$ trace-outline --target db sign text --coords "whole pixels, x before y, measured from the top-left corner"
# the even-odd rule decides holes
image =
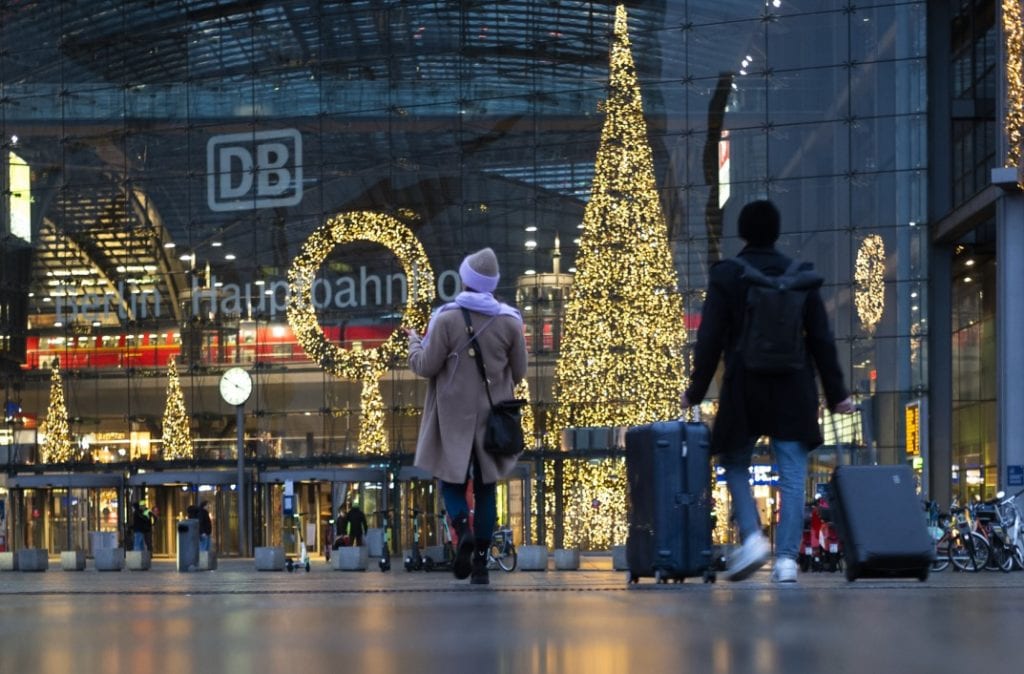
[[[211,137],[207,144],[208,207],[214,211],[235,211],[298,205],[302,198],[303,181],[302,168],[302,137],[296,128],[248,133],[224,134]]]

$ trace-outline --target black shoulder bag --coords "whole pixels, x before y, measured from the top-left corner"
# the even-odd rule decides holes
[[[470,337],[468,355],[476,362],[477,368],[484,383],[491,410],[487,420],[484,442],[484,449],[495,456],[515,456],[523,451],[525,445],[522,427],[522,407],[528,403],[523,399],[515,399],[493,403],[489,389],[489,381],[485,372],[482,353],[477,352],[480,342],[476,339],[468,309],[462,308],[467,333]]]

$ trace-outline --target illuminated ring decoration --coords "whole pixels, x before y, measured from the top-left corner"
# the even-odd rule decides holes
[[[872,334],[883,316],[885,301],[885,282],[884,277],[886,261],[884,241],[880,235],[874,234],[868,236],[863,240],[856,256],[854,278],[856,283],[854,300],[859,319],[867,332]]]
[[[311,359],[336,376],[353,380],[363,380],[372,375],[380,375],[399,359],[407,356],[407,338],[402,328],[410,327],[422,332],[426,327],[435,295],[433,271],[422,245],[413,232],[397,220],[387,215],[364,211],[334,215],[310,235],[294,260],[288,274],[289,295],[287,309],[287,318],[299,344]],[[371,349],[346,349],[328,340],[317,318],[313,297],[313,290],[319,269],[336,245],[365,241],[377,243],[389,249],[399,260],[407,281],[407,297],[400,326],[379,346]]]

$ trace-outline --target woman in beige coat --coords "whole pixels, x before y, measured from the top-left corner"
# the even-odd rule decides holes
[[[413,372],[429,380],[415,456],[415,465],[429,471],[441,481],[441,494],[458,536],[458,547],[453,568],[455,576],[460,579],[470,576],[473,584],[489,583],[486,558],[496,520],[496,482],[507,475],[515,465],[517,457],[498,457],[483,450],[484,426],[490,410],[487,392],[474,359],[474,353],[482,353],[491,399],[495,403],[513,398],[514,385],[526,375],[527,356],[521,316],[517,310],[496,300],[492,294],[500,278],[497,257],[489,247],[465,257],[460,267],[463,290],[455,300],[434,311],[425,338],[409,329],[409,365]],[[471,529],[466,491],[470,478],[473,482],[475,510]],[[468,315],[476,340],[472,345],[465,321]]]

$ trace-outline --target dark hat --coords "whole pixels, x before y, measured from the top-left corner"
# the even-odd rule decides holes
[[[500,278],[499,268],[497,258],[492,248],[485,248],[467,256],[460,265],[459,273],[463,286],[484,293],[492,293],[497,286]]]
[[[772,246],[780,235],[780,216],[779,212],[773,203],[767,200],[758,200],[749,203],[742,208],[738,218],[738,235],[750,245],[759,246]]]

